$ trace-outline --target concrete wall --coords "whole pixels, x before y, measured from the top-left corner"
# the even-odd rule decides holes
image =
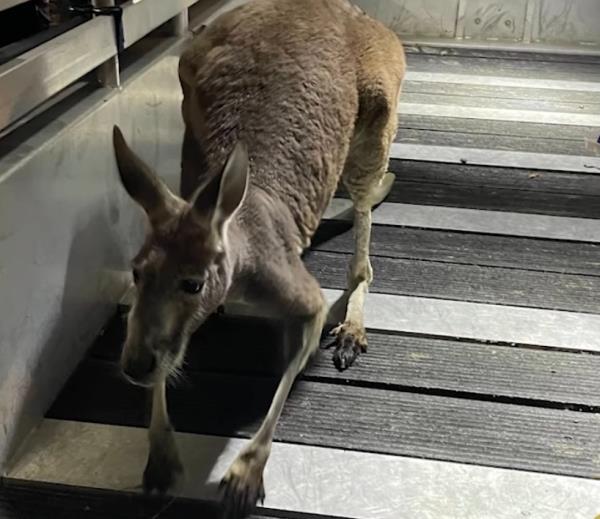
[[[120,93],[98,92],[87,94],[67,109],[50,111],[33,123],[39,128],[21,141],[23,131],[0,141],[0,466],[4,464],[6,457],[37,422],[102,326],[129,284],[129,261],[142,236],[143,220],[141,211],[132,204],[119,183],[112,149],[111,132],[113,124],[118,123],[136,151],[159,170],[173,187],[178,187],[180,148],[183,130],[180,112],[180,90],[176,74],[179,49],[171,49],[166,54],[152,57],[152,66],[133,75]]]
[[[567,44],[593,48],[600,48],[600,0],[354,0],[368,13],[382,20],[405,38],[444,38],[483,42],[514,42],[548,44]]]

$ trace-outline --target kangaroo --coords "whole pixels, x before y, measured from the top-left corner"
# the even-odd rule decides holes
[[[403,47],[395,34],[346,0],[255,0],[224,14],[194,38],[179,59],[179,79],[183,91],[182,112],[185,128],[182,149],[180,197],[170,191],[157,175],[130,149],[118,127],[114,128],[114,148],[120,177],[125,190],[145,211],[149,224],[145,242],[132,263],[136,295],[130,311],[121,362],[123,372],[131,382],[153,388],[152,416],[149,431],[150,451],[144,475],[145,490],[166,492],[182,473],[164,396],[166,379],[181,367],[190,334],[226,301],[234,299],[260,303],[289,324],[283,347],[290,343],[292,330],[299,331],[301,346],[292,352],[267,414],[258,431],[229,468],[222,481],[225,506],[232,518],[247,515],[264,496],[263,471],[270,453],[275,427],[294,381],[318,346],[329,310],[319,285],[303,264],[301,254],[307,247],[341,179],[349,193],[354,207],[355,251],[349,268],[345,318],[333,331],[335,337],[334,364],[345,370],[367,346],[363,317],[363,302],[373,275],[369,255],[372,205],[388,193],[394,176],[387,172],[389,148],[397,130],[397,103],[405,68]]]

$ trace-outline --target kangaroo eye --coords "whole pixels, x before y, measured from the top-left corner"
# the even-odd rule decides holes
[[[199,281],[191,279],[186,279],[181,281],[180,286],[183,291],[189,294],[197,294],[202,289],[203,283]]]
[[[136,285],[139,281],[140,277],[139,271],[137,269],[134,269],[132,270],[133,280]]]

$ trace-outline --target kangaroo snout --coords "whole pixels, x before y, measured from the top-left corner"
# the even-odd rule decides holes
[[[124,355],[121,360],[121,365],[122,373],[128,381],[137,385],[148,386],[152,386],[153,376],[156,371],[157,363],[156,355],[152,352],[144,352],[134,356],[130,356]]]

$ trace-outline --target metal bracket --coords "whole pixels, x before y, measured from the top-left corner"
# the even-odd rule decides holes
[[[121,6],[108,6],[102,7],[98,6],[76,7],[71,6],[68,11],[79,14],[92,14],[98,16],[112,16],[115,23],[115,33],[117,50],[119,54],[124,50],[124,34],[122,18],[123,10]]]

